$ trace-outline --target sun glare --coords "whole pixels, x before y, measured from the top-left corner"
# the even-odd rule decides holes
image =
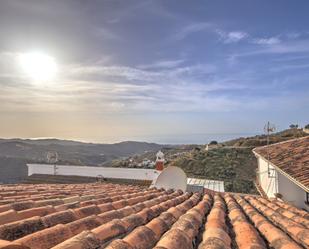
[[[40,81],[44,81],[52,79],[55,75],[57,71],[57,66],[54,58],[45,54],[36,52],[32,52],[30,53],[26,53],[20,54],[19,59],[21,65],[24,72],[30,77],[35,80]]]

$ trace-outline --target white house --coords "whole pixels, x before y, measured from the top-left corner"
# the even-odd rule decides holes
[[[105,178],[130,179],[141,180],[150,180],[152,181],[157,178],[160,172],[153,169],[140,169],[124,168],[102,167],[84,166],[62,165],[38,164],[27,164],[28,168],[28,176],[35,174],[63,175],[78,176],[82,176],[95,177],[102,176]]]
[[[258,159],[257,183],[268,198],[277,197],[298,207],[309,211],[309,136],[306,137],[294,139],[266,146],[254,148],[253,152]]]

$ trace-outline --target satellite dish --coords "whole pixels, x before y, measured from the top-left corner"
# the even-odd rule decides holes
[[[163,170],[157,178],[154,184],[154,187],[159,188],[163,188],[167,190],[169,189],[173,189],[177,190],[179,189],[185,192],[187,187],[187,177],[185,173],[181,168],[173,166],[169,166]]]

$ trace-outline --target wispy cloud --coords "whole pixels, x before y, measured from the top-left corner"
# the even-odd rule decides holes
[[[219,34],[219,38],[222,42],[227,44],[232,43],[236,43],[240,41],[247,41],[248,43],[260,45],[272,45],[279,44],[285,41],[291,41],[299,39],[304,36],[304,32],[291,32],[268,37],[256,37],[252,34],[242,31],[227,31],[220,29],[215,29],[214,31],[218,36]]]
[[[171,64],[176,63],[174,62],[167,63],[169,67],[162,67],[158,70],[156,70],[160,68],[145,69],[136,67],[122,66],[118,66],[86,65],[77,65],[67,69],[69,76],[77,79],[81,77],[85,77],[89,80],[93,79],[95,80],[104,78],[113,79],[124,79],[131,82],[139,82],[143,83],[152,82],[160,83],[169,82],[183,82],[189,79],[191,80],[198,77],[207,75],[215,72],[216,68],[214,65],[208,64],[197,64],[185,66],[171,67]]]
[[[185,60],[183,59],[179,59],[177,60],[162,60],[154,62],[154,63],[142,65],[139,65],[138,68],[143,69],[149,69],[170,68],[174,68],[179,66],[185,62]]]
[[[238,84],[236,79],[214,79],[210,77],[216,70],[215,65],[203,64],[198,64],[182,66],[183,60],[159,61],[148,67],[144,68],[125,66],[104,66],[99,63],[84,65],[59,65],[63,73],[53,82],[48,85],[37,85],[25,82],[22,76],[16,71],[11,75],[13,84],[7,83],[8,78],[4,79],[0,71],[0,83],[2,87],[0,95],[0,102],[5,103],[0,106],[0,112],[22,112],[43,113],[63,111],[76,112],[86,112],[90,109],[104,113],[135,112],[149,112],[156,111],[172,112],[195,111],[225,111],[240,107],[239,100],[234,100],[228,96],[218,94],[219,91],[231,89],[240,89],[246,86]]]
[[[270,45],[277,44],[281,43],[281,40],[277,37],[271,37],[269,38],[257,38],[252,40],[252,44],[253,43],[261,45]]]
[[[217,28],[216,32],[219,36],[221,41],[222,40],[225,43],[236,43],[247,38],[249,36],[246,32],[240,31],[234,31],[228,32],[218,29]]]
[[[299,53],[309,53],[309,39],[304,39],[306,40],[301,40],[283,41],[280,43],[269,44],[268,46],[259,46],[254,48],[248,49],[245,51],[234,53],[228,56],[228,59],[233,59],[233,61],[237,60],[238,58],[245,57],[255,56],[266,55],[275,55],[273,54],[282,55],[286,55],[291,54],[291,55]]]

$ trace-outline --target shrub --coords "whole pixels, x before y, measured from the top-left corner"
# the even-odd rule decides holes
[[[213,140],[208,144],[211,145],[217,145],[219,143],[217,141]]]
[[[290,129],[294,129],[298,128],[298,124],[292,124],[288,127],[290,127]]]

